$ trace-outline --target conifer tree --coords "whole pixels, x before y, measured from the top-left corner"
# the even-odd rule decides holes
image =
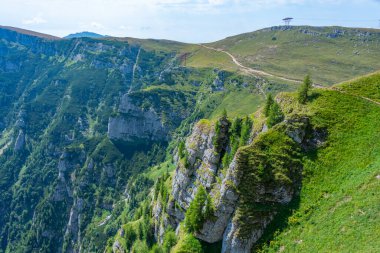
[[[307,102],[308,97],[308,93],[312,86],[312,81],[310,75],[307,75],[304,80],[303,83],[300,88],[298,92],[298,99],[299,103],[304,104]]]
[[[264,115],[267,117],[269,113],[270,109],[274,102],[274,100],[272,94],[269,93],[267,97],[266,102],[264,109]]]
[[[267,124],[269,128],[270,128],[280,122],[284,119],[284,115],[280,107],[277,102],[274,101],[274,102],[269,111],[268,117],[267,120]]]
[[[185,217],[185,226],[189,233],[199,231],[202,227],[203,223],[214,211],[214,209],[211,197],[209,197],[206,191],[203,186],[199,186],[199,188],[194,198],[186,212]]]

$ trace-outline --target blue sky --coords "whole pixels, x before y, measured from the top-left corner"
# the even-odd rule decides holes
[[[293,25],[314,25],[318,26],[335,25],[354,27],[363,27],[380,28],[380,0],[223,0],[69,0],[0,0],[0,24],[24,28],[59,36],[81,31],[91,31],[112,36],[168,39],[189,42],[208,42],[218,40],[225,37],[266,27],[282,24],[282,18],[289,16],[294,17]]]

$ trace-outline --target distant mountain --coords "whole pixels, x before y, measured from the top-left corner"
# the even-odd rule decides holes
[[[89,37],[87,38],[102,38],[106,36],[99,34],[91,32],[83,31],[85,32],[73,33],[75,34],[70,34],[64,37],[64,38],[68,39],[77,38]]]

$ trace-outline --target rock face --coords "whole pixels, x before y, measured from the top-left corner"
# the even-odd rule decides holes
[[[15,151],[19,151],[23,149],[25,144],[25,135],[23,131],[24,130],[19,130],[19,132],[15,142],[14,149]]]
[[[247,186],[247,173],[256,173],[261,169],[249,161],[255,158],[255,154],[252,150],[266,148],[256,141],[260,136],[271,134],[272,130],[262,129],[261,133],[253,133],[248,146],[238,150],[228,168],[222,172],[221,156],[230,150],[228,136],[229,123],[220,120],[220,132],[217,139],[214,124],[202,121],[195,126],[191,134],[187,139],[185,144],[187,155],[187,161],[178,158],[177,168],[172,183],[172,193],[173,199],[167,204],[165,215],[162,206],[157,206],[153,209],[154,217],[158,224],[155,230],[156,238],[161,239],[165,229],[169,226],[176,228],[180,222],[184,219],[185,213],[201,184],[214,201],[214,213],[212,218],[205,221],[202,228],[194,234],[199,239],[211,243],[222,241],[222,252],[236,252],[249,253],[254,244],[259,240],[268,225],[277,214],[277,206],[289,204],[299,189],[302,167],[290,159],[288,163],[284,163],[284,177],[256,180],[248,179],[249,195],[243,192]],[[314,137],[308,118],[295,116],[276,126],[275,131],[281,133],[290,145],[295,145],[300,149],[309,143],[309,139]],[[248,201],[253,207],[247,211],[242,203]],[[255,206],[263,206],[267,209],[255,209]],[[218,143],[217,148],[214,143]]]
[[[219,169],[221,165],[221,156],[228,148],[228,137],[229,121],[222,119],[219,121],[220,127],[220,133],[216,137],[215,126],[204,121],[195,126],[190,137],[186,140],[186,149],[188,153],[188,167],[186,168],[183,163],[179,162],[173,182],[172,187],[172,192],[174,199],[184,211],[188,208],[196,193],[200,185],[206,189],[214,200],[215,210],[213,219],[205,222],[202,229],[196,235],[198,238],[210,243],[216,242],[222,239],[223,233],[235,209],[238,199],[238,195],[233,185],[238,183],[238,178],[236,178],[234,172],[236,164],[234,160],[227,171],[226,177]],[[184,217],[184,212],[178,209],[173,209],[174,204],[169,204],[168,208],[168,214],[176,220],[178,224]],[[216,148],[214,143],[219,143]]]
[[[153,109],[146,110],[146,111],[135,105],[129,95],[125,94],[122,98],[118,109],[119,115],[115,117],[110,117],[108,125],[108,135],[111,140],[136,145],[146,142],[155,141],[168,141],[168,129],[163,125],[159,116]]]
[[[196,234],[198,238],[208,242],[213,243],[218,241],[222,239],[224,230],[230,222],[231,216],[234,212],[239,198],[238,192],[234,186],[239,184],[239,179],[236,175],[236,161],[234,160],[231,164],[228,170],[227,175],[223,180],[220,186],[216,187],[213,195],[214,199],[216,196],[214,218],[205,222],[202,229]],[[216,191],[220,191],[220,196],[217,196]]]
[[[112,251],[115,253],[122,253],[126,252],[123,248],[119,241],[117,240],[116,240],[113,245],[112,247]]]
[[[79,225],[81,221],[81,213],[84,207],[84,201],[80,198],[76,198],[78,199],[75,199],[74,203],[70,211],[70,214],[69,219],[65,233],[65,238],[70,238],[68,247],[67,251],[70,252],[76,252],[78,251],[74,249],[74,245],[75,245],[77,241],[80,241],[80,234]]]

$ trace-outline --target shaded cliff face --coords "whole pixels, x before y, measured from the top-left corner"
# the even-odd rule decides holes
[[[125,94],[121,99],[118,111],[119,115],[115,117],[110,117],[108,125],[108,137],[115,142],[123,143],[131,145],[142,146],[150,142],[160,142],[168,141],[169,137],[168,135],[169,129],[164,126],[158,114],[151,108],[145,110],[135,105],[129,95]]]

